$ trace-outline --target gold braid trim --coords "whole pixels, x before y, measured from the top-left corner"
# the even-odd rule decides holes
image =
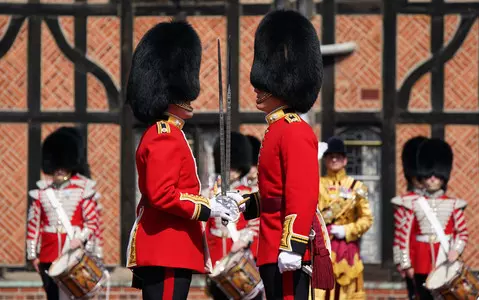
[[[362,273],[364,269],[363,262],[359,259],[359,255],[356,253],[354,256],[354,260],[353,265],[349,265],[346,259],[342,259],[340,262],[336,262],[336,253],[332,250],[331,256],[333,264],[333,271],[335,275],[336,280],[341,286],[345,286],[351,284],[351,282],[359,277]]]
[[[180,200],[185,200],[190,201],[196,204],[200,204],[204,205],[209,208],[210,208],[209,201],[208,199],[202,196],[198,195],[191,194],[185,193],[180,193]]]

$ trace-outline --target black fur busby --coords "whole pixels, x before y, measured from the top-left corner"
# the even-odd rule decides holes
[[[339,137],[333,136],[327,140],[328,148],[324,154],[325,157],[328,154],[336,153],[346,155],[346,150],[344,142]]]
[[[250,143],[247,137],[240,133],[236,132],[231,132],[231,169],[237,170],[241,173],[241,177],[245,176],[249,171],[251,167],[252,163],[252,148]],[[218,137],[214,145],[213,153],[215,168],[215,172],[220,175],[221,171],[221,163],[220,144],[220,140]]]
[[[418,177],[418,173],[417,158],[419,148],[421,144],[427,140],[427,138],[422,136],[417,136],[410,139],[404,144],[401,156],[403,171],[405,177],[408,184],[409,191],[412,187],[412,178]]]
[[[197,33],[190,24],[182,21],[171,21],[157,24],[146,33],[139,43],[134,53],[127,88],[127,101],[130,105],[136,118],[142,122],[149,124],[159,119],[167,109],[169,104],[179,104],[197,99],[200,91],[200,83],[199,78],[202,50],[201,42]]]
[[[435,176],[444,180],[444,184],[447,185],[453,165],[453,153],[450,145],[446,142],[440,139],[433,138],[425,141],[420,145],[417,157],[418,175],[419,178],[428,178],[434,175]]]
[[[52,175],[57,169],[65,169],[74,173],[78,173],[85,161],[84,156],[84,146],[82,142],[81,135],[73,128],[61,127],[48,136],[43,143],[42,148],[42,169],[45,174]]]
[[[309,111],[317,99],[322,83],[323,71],[322,58],[320,48],[320,44],[317,33],[310,21],[298,12],[289,10],[277,10],[266,15],[258,26],[255,36],[254,49],[254,58],[250,76],[251,85],[262,91],[267,92],[285,101],[287,105],[296,111],[302,113]]]
[[[259,152],[261,147],[261,141],[257,138],[256,137],[251,135],[247,135],[247,137],[251,145],[252,149],[252,165],[254,166],[258,165]]]

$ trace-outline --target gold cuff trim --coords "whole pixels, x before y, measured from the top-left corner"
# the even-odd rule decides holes
[[[309,237],[303,235],[297,234],[293,232],[293,228],[294,222],[297,216],[296,214],[292,214],[287,216],[286,215],[283,226],[283,231],[281,240],[280,244],[280,248],[284,250],[291,251],[293,250],[292,243],[290,242],[297,242],[303,244],[307,244],[309,241]]]
[[[201,208],[201,204],[195,203],[195,207],[192,218],[190,219],[194,220],[198,220],[199,216],[200,216]]]
[[[180,200],[185,200],[193,202],[195,204],[201,204],[206,206],[209,208],[210,208],[209,201],[208,199],[202,196],[198,195],[191,194],[185,193],[180,193]]]

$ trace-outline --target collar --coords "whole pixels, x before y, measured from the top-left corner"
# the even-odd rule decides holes
[[[347,175],[345,170],[344,168],[339,171],[335,173],[334,173],[330,171],[327,172],[327,178],[328,178],[335,181],[340,181],[346,177]]]
[[[179,129],[181,130],[183,127],[185,123],[186,122],[182,119],[170,113],[165,113],[167,117],[166,122],[167,122],[173,125]]]
[[[418,195],[422,195],[424,194],[424,190],[422,189],[417,188],[413,188],[412,192]]]
[[[270,125],[279,120],[283,118],[289,111],[286,110],[288,110],[288,106],[281,106],[271,112],[266,116],[266,120],[268,123],[268,125]]]
[[[440,189],[434,192],[430,192],[432,193],[426,191],[426,189],[423,193],[424,195],[430,198],[438,198],[444,195],[444,190]]]

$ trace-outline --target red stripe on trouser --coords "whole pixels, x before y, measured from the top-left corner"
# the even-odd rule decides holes
[[[283,299],[288,300],[294,300],[294,287],[293,276],[294,272],[288,271],[290,272],[284,272],[282,275],[283,298]]]
[[[164,286],[163,291],[163,295],[162,300],[168,300],[173,299],[174,289],[174,269],[169,268],[165,268]]]

